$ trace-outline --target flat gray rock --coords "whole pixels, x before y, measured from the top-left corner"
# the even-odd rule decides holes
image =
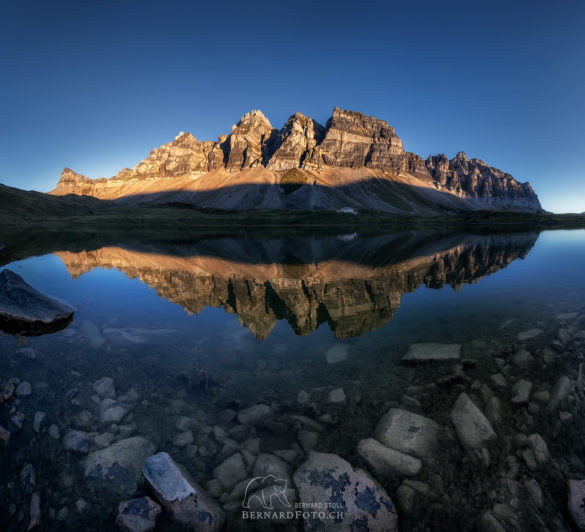
[[[461,357],[461,345],[457,344],[429,343],[416,343],[410,345],[409,350],[406,355],[402,358],[402,362],[416,362],[457,360]]]
[[[74,311],[62,303],[43,294],[26,283],[23,278],[10,270],[6,269],[0,272],[0,318],[11,323],[42,327],[50,326],[60,322],[65,322],[73,316]]]
[[[174,462],[167,453],[161,452],[148,458],[145,462],[143,472],[146,483],[153,493],[156,500],[170,513],[172,518],[197,530],[206,531],[215,531],[220,529],[225,519],[225,514],[219,506],[189,475],[184,469]]]
[[[85,477],[90,479],[104,488],[120,494],[132,495],[136,490],[141,477],[141,473],[145,460],[154,452],[155,447],[151,442],[140,436],[136,436],[119,441],[104,449],[90,453],[85,461]]]
[[[490,422],[482,412],[465,393],[461,393],[455,403],[451,411],[450,418],[454,425],[459,438],[464,447],[475,449],[479,449],[489,442],[496,439],[497,436]]]
[[[391,408],[380,420],[376,428],[375,434],[375,438],[380,442],[386,446],[404,453],[418,457],[423,459],[432,453],[436,446],[438,435],[440,428],[438,424],[432,420],[423,416],[401,409],[395,408]]]
[[[346,461],[337,455],[310,451],[306,460],[293,475],[294,482],[298,490],[298,500],[318,510],[303,513],[304,531],[328,530],[355,531],[360,530],[393,532],[398,530],[398,518],[393,502],[383,488],[363,470],[354,468]],[[323,511],[318,508],[329,508]]]

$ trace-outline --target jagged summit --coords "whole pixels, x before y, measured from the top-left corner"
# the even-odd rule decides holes
[[[528,183],[520,183],[510,175],[459,152],[451,161],[443,154],[424,158],[404,150],[402,141],[387,121],[336,106],[325,127],[300,112],[292,114],[281,129],[276,129],[259,109],[244,114],[227,135],[221,135],[217,141],[200,141],[188,132],[180,132],[171,142],[151,151],[148,157],[130,169],[124,168],[112,178],[92,180],[65,167],[53,195],[82,194],[134,203],[141,202],[178,201],[227,210],[257,208],[338,209],[345,206],[381,210],[389,212],[425,214],[429,212],[493,208],[529,211],[541,211],[538,198]],[[291,182],[291,170],[295,170],[293,188],[283,185]]]

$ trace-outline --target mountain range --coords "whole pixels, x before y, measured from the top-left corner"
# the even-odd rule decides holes
[[[171,142],[151,151],[148,157],[130,169],[124,168],[111,178],[90,179],[66,167],[52,195],[85,195],[129,205],[140,204],[189,204],[203,208],[227,210],[271,209],[338,210],[353,212],[364,209],[400,214],[431,214],[479,210],[508,210],[526,212],[542,212],[538,198],[529,183],[521,183],[508,174],[462,152],[450,160],[443,154],[424,158],[406,151],[394,128],[385,121],[353,111],[336,108],[325,126],[300,113],[293,114],[281,129],[275,129],[261,111],[257,110],[245,114],[227,135],[221,135],[217,141],[199,141],[190,133],[181,132]]]

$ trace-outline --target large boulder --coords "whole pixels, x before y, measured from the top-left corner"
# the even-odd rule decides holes
[[[155,447],[151,442],[140,436],[136,436],[119,441],[104,449],[90,453],[85,461],[85,476],[104,488],[120,494],[131,495],[135,492],[141,478],[141,472],[144,462],[154,451]]]
[[[293,478],[299,494],[299,501],[306,505],[307,510],[303,512],[304,529],[308,531],[317,530],[334,530],[351,531],[358,530],[381,531],[397,531],[398,518],[393,502],[381,486],[363,470],[354,468],[346,461],[337,455],[310,451],[307,459],[294,473]]]
[[[459,438],[464,447],[472,449],[478,449],[484,446],[491,441],[496,439],[497,436],[490,422],[482,412],[465,393],[461,393],[455,403],[450,413],[450,417]]]
[[[215,531],[220,529],[225,519],[225,514],[219,506],[189,475],[184,469],[174,462],[167,453],[161,452],[148,458],[145,462],[143,472],[146,483],[155,498],[171,515],[173,519],[196,530],[207,531]]]
[[[391,448],[407,454],[422,458],[428,457],[437,445],[437,441],[440,428],[438,424],[432,420],[423,416],[401,409],[391,408],[380,420],[376,428],[375,436],[378,441]]]
[[[67,324],[75,312],[69,307],[58,301],[43,294],[26,283],[23,278],[10,270],[6,269],[0,272],[0,322],[4,322],[8,328],[19,330],[38,329],[49,328]]]

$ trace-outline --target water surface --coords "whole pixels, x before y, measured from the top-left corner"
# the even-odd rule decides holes
[[[204,487],[230,451],[212,434],[213,426],[233,430],[238,421],[223,422],[223,413],[260,403],[272,406],[275,424],[257,428],[235,442],[244,446],[259,437],[261,452],[292,450],[291,471],[303,461],[302,425],[291,421],[293,415],[306,415],[322,426],[315,449],[338,454],[356,466],[369,468],[355,449],[359,440],[372,437],[377,422],[390,406],[403,407],[431,418],[444,427],[439,453],[416,479],[433,487],[433,496],[418,494],[417,507],[409,513],[398,510],[403,530],[473,530],[483,515],[497,504],[508,504],[525,529],[570,527],[566,509],[566,478],[583,478],[583,417],[577,379],[585,341],[585,231],[477,235],[408,231],[367,237],[352,233],[320,238],[210,238],[177,242],[121,240],[84,247],[83,242],[5,265],[36,288],[75,307],[74,321],[61,332],[33,337],[5,334],[0,337],[0,381],[14,377],[32,383],[33,394],[0,407],[0,424],[14,431],[9,447],[0,450],[1,520],[8,530],[21,530],[28,521],[28,494],[23,492],[19,476],[26,462],[35,466],[45,528],[83,527],[97,531],[112,527],[117,503],[131,497],[84,478],[83,456],[65,451],[61,442],[47,436],[47,425],[56,423],[62,434],[72,427],[96,435],[109,432],[118,440],[131,435],[141,435],[186,467]],[[488,388],[502,401],[502,420],[493,423],[498,439],[491,451],[489,464],[478,462],[460,447],[449,419],[450,410],[461,390],[484,404]],[[105,376],[114,378],[118,396],[133,390],[138,397],[127,416],[115,427],[100,423],[98,401],[92,383]],[[399,362],[412,343],[460,343],[466,364],[407,366]],[[522,378],[534,384],[534,392],[551,392],[559,376],[568,375],[575,387],[569,399],[551,411],[543,400],[519,406],[511,403],[513,383]],[[555,462],[532,472],[522,459],[524,448],[513,444],[518,433],[543,435]],[[191,444],[180,448],[174,442],[180,415],[198,420]],[[546,504],[536,509],[524,486],[532,478],[539,483]],[[533,361],[520,367],[509,361],[522,348],[530,351]],[[401,478],[378,478],[394,500]],[[47,423],[38,435],[31,424],[37,410],[47,413]],[[347,401],[337,404],[328,403],[329,391],[342,387]],[[24,414],[23,430],[17,431],[9,419],[16,411]],[[502,372],[509,386],[498,390],[489,377]],[[520,341],[517,334],[538,328],[537,336]],[[237,516],[225,528],[259,526],[238,521]],[[519,472],[510,479],[508,471],[511,461],[517,460]],[[559,344],[558,329],[568,330],[569,341]],[[300,391],[307,392],[308,402],[298,403]]]

